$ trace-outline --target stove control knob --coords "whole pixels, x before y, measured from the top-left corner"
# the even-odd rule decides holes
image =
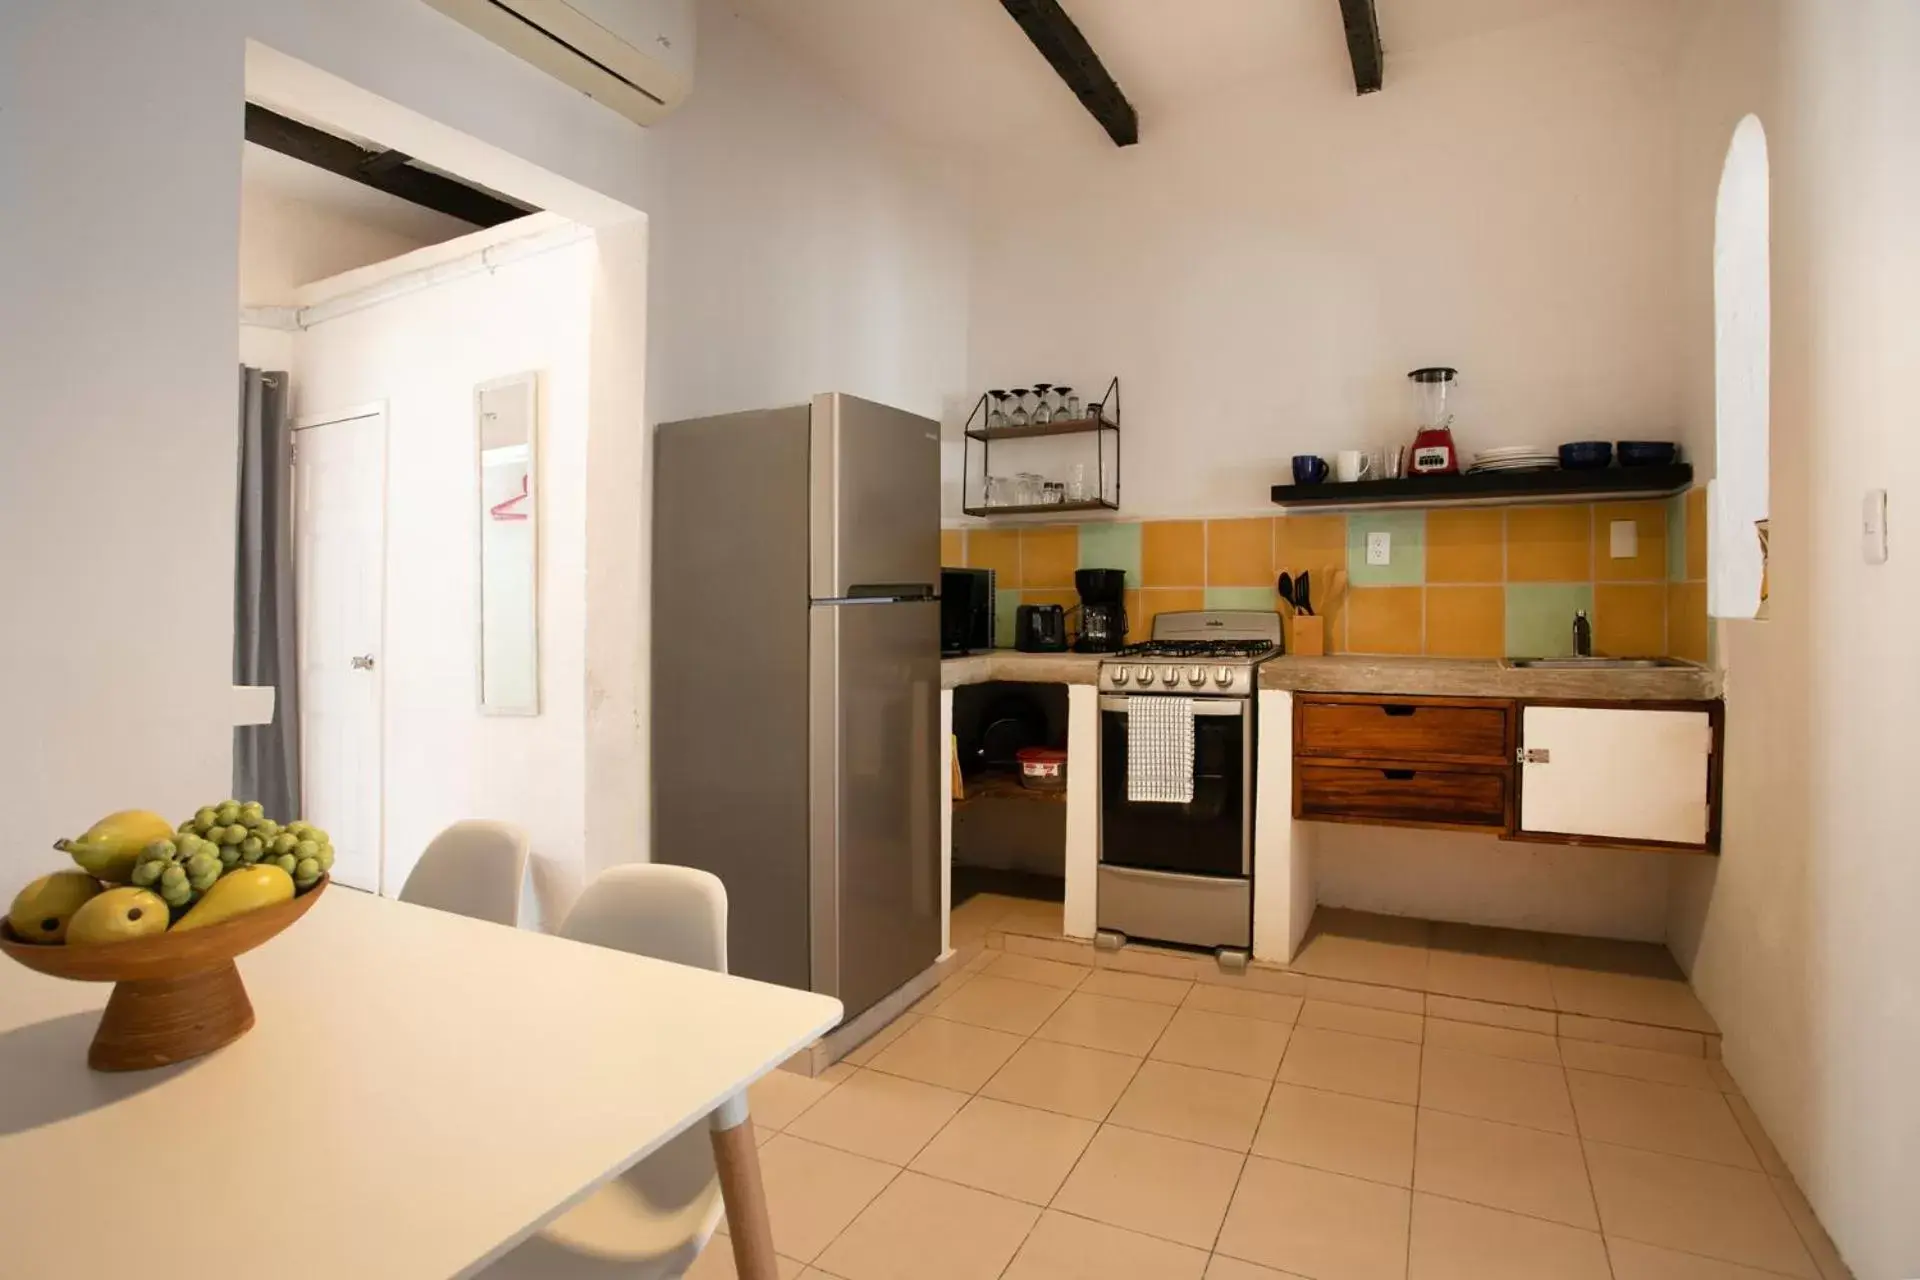
[[[1234,669],[1227,666],[1219,666],[1214,673],[1214,679],[1216,684],[1222,687],[1229,686],[1234,680]]]
[[[1150,686],[1154,683],[1156,676],[1155,669],[1147,666],[1139,666],[1135,673],[1137,681],[1143,687]]]
[[[1123,666],[1117,666],[1110,673],[1111,683],[1117,687],[1125,686],[1130,678],[1130,671]]]
[[[1207,675],[1204,666],[1193,666],[1187,673],[1189,683],[1195,687],[1201,687],[1206,683]]]

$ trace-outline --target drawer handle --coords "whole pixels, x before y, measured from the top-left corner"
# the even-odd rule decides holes
[[[1392,781],[1413,781],[1416,776],[1416,771],[1408,769],[1382,769],[1382,773],[1385,778]]]
[[[1387,716],[1394,717],[1410,717],[1414,715],[1418,708],[1411,705],[1388,704],[1381,707]]]

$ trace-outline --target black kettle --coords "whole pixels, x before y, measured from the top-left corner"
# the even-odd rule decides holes
[[[1015,648],[1024,652],[1065,652],[1068,647],[1064,606],[1056,604],[1019,605],[1016,611]]]

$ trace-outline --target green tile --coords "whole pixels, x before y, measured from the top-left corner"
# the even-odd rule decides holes
[[[1278,609],[1278,596],[1271,587],[1210,587],[1205,589],[1204,606],[1208,609],[1265,611],[1272,612]]]
[[[1357,587],[1423,585],[1425,578],[1425,511],[1378,511],[1354,513],[1348,517],[1347,548],[1347,569],[1351,585]],[[1387,532],[1391,537],[1391,564],[1386,566],[1367,565],[1367,536],[1373,532]]]
[[[1013,648],[1016,641],[1016,611],[1021,602],[1022,591],[1015,589],[997,589],[995,593],[995,627],[994,646],[1001,648]]]
[[[1506,592],[1506,653],[1512,657],[1563,657],[1573,655],[1573,622],[1576,611],[1584,610],[1591,620],[1593,613],[1593,590],[1591,584],[1507,585]]]
[[[1686,495],[1684,491],[1669,499],[1667,503],[1667,576],[1670,581],[1686,581],[1686,529]]]
[[[1090,522],[1079,525],[1078,568],[1123,569],[1126,573],[1126,587],[1134,589],[1141,587],[1142,544],[1142,526],[1136,522]]]

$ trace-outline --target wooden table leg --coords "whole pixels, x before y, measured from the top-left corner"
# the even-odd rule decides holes
[[[762,1174],[753,1129],[742,1095],[722,1107],[712,1118],[711,1141],[739,1280],[778,1280],[777,1265]]]

